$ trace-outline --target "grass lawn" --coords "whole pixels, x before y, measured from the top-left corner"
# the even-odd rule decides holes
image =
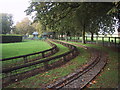
[[[79,65],[83,65],[83,63],[87,62],[88,59],[90,54],[85,50],[79,47],[78,48],[80,51],[81,52],[78,57],[77,57],[61,67],[51,70],[48,71],[37,75],[21,81],[8,86],[10,88],[40,88],[49,83],[51,83],[62,77],[67,75],[72,72],[79,67],[81,66]],[[102,72],[96,77],[97,78],[93,80],[92,86],[90,86],[88,85],[89,88],[116,88],[118,84],[118,78],[119,80],[118,75],[118,53],[114,51],[109,48],[106,48],[104,47],[91,44],[84,44],[86,46],[87,46],[91,47],[96,48],[105,52],[108,53],[109,59],[108,58],[108,63],[104,69],[103,72]],[[60,49],[61,51],[62,49],[61,53],[66,51],[67,49],[62,47],[61,45],[57,44]],[[70,42],[73,43],[84,45],[83,44],[81,44],[82,43]],[[55,54],[57,55],[60,53]]]
[[[111,48],[106,48],[104,47],[91,44],[85,44],[73,42],[70,43],[74,43],[79,44],[91,47],[96,48],[105,52],[108,53],[109,58],[108,59],[108,63],[104,69],[103,72],[100,73],[96,79],[91,82],[93,82],[92,86],[90,86],[88,85],[89,88],[117,88],[118,84],[118,79],[120,81],[118,77],[118,69],[119,71],[118,67],[119,61],[118,63],[118,58],[120,58],[120,56],[118,56],[118,52],[116,52],[110,49]]]
[[[82,66],[82,64],[87,62],[88,58],[90,55],[89,53],[82,48],[78,47],[78,49],[83,53],[78,54],[80,55],[74,59],[70,61],[66,64],[61,67],[51,70],[48,71],[37,75],[29,78],[27,79],[25,79],[19,82],[17,82],[13,84],[8,86],[10,88],[38,88],[45,87],[43,86],[49,83],[51,83],[62,77],[67,75],[74,71],[76,68],[80,67],[81,64]],[[62,54],[64,51],[65,53],[68,49],[63,46],[59,44],[55,44],[59,47],[60,51],[61,52],[59,52],[55,55]]]
[[[1,64],[5,67],[7,67],[10,66],[8,67],[16,66],[24,64],[25,63],[23,61],[23,60],[16,59],[14,60],[5,61]],[[33,65],[29,67],[24,67],[26,68],[19,69],[16,71],[14,72],[13,70],[12,74],[16,74],[16,72],[19,73],[26,71],[28,71],[36,68],[37,67],[38,68],[42,66],[43,66],[42,62],[41,64]],[[64,53],[70,50],[66,47],[60,44],[55,43],[58,47],[59,48],[59,52],[54,54],[55,55],[49,56],[50,58],[51,57],[59,55]],[[48,63],[52,63],[60,59],[56,59],[56,60],[51,61]],[[19,62],[23,62],[23,63],[19,64],[17,64],[18,60]],[[48,58],[46,56],[46,58],[44,58],[44,59]],[[42,60],[43,60],[43,59],[39,59]],[[52,43],[54,43],[53,41]],[[37,61],[39,61],[38,59]],[[35,60],[34,62],[36,62]],[[4,75],[3,76],[4,78]]]
[[[41,51],[51,48],[51,47],[47,42],[38,40],[34,41],[36,40],[29,40],[25,41],[16,43],[4,43],[0,44],[0,47],[2,47],[2,58],[7,58],[16,56],[28,54]]]

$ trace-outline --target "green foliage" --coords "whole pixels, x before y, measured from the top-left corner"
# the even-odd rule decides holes
[[[37,21],[33,23],[32,26],[32,27],[36,29],[36,30],[39,34],[43,33],[44,29],[43,30],[43,26],[40,21]]]
[[[72,33],[71,35],[81,35],[82,33],[83,43],[85,43],[85,33],[88,32],[92,33],[93,35],[94,33],[98,34],[98,33],[102,28],[102,33],[105,34],[106,32],[109,33],[113,33],[114,31],[113,24],[115,24],[112,17],[107,16],[107,12],[113,7],[113,3],[109,2],[108,3],[98,2],[78,2],[70,3],[72,2],[66,2],[62,3],[56,2],[32,2],[30,6],[26,11],[27,14],[29,14],[35,11],[37,12],[35,20],[37,20],[41,22],[46,28],[47,30],[51,30],[52,31],[61,33],[65,35],[65,34]]]
[[[13,32],[16,34],[26,35],[27,34],[31,35],[35,30],[36,32],[36,29],[31,25],[31,21],[27,18],[25,18],[20,22],[18,22],[14,28]]]
[[[10,32],[12,28],[13,23],[12,16],[11,14],[4,13],[0,13],[0,24],[2,24],[2,28],[0,28],[1,29],[3,30],[0,30],[1,31],[0,34],[5,34],[10,33]]]

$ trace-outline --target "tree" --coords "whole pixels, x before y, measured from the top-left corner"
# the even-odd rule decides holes
[[[32,23],[32,27],[34,27],[39,34],[43,33],[44,29],[43,26],[40,21],[37,21]]]
[[[30,35],[35,31],[37,30],[31,25],[31,21],[27,18],[24,18],[21,22],[17,22],[16,26],[14,27],[16,28],[14,32],[14,33],[23,35],[30,34]]]
[[[118,30],[117,28],[119,34],[120,32],[120,1],[118,2],[113,2],[113,7],[109,10],[107,14],[112,16],[113,17],[117,18],[116,19],[116,21],[118,25]]]
[[[1,29],[2,32],[0,33],[5,34],[10,33],[10,32],[12,28],[13,23],[12,16],[11,14],[4,13],[0,13],[0,18],[1,16],[0,21],[1,25],[2,23],[2,31]]]
[[[99,20],[101,20],[99,19],[104,20],[100,18],[106,16],[106,14],[111,7],[112,7],[112,3],[97,3],[99,2],[93,3],[89,2],[89,3],[78,2],[72,3],[68,2],[67,4],[67,2],[63,3],[47,2],[48,3],[42,2],[44,3],[38,2],[33,2],[30,7],[29,7],[27,11],[26,9],[27,14],[29,14],[34,11],[37,11],[36,16],[37,20],[41,21],[44,25],[50,28],[52,28],[52,30],[57,30],[61,28],[64,28],[61,30],[65,30],[65,28],[69,28],[66,26],[70,26],[72,29],[74,26],[74,29],[77,28],[77,31],[79,27],[79,32],[82,32],[82,42],[85,43],[85,32],[88,32],[88,29],[91,23],[91,19],[92,21],[94,17],[97,21],[98,21],[96,26],[97,28],[100,24]],[[69,24],[69,19],[67,19],[65,18],[69,18],[67,17],[72,18],[73,21],[70,23]],[[63,27],[59,26],[57,23],[63,24]],[[74,20],[75,19],[76,19],[74,23],[77,23],[75,24],[71,24]],[[66,19],[66,22],[62,22],[65,20]]]

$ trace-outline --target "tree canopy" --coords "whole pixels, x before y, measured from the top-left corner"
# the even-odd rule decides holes
[[[27,34],[31,34],[35,31],[37,30],[31,25],[31,21],[27,18],[24,18],[21,22],[17,22],[17,25],[16,23],[15,28],[13,32],[16,34],[26,35]]]
[[[105,34],[105,32],[110,33],[114,32],[113,23],[114,25],[114,18],[107,15],[108,11],[112,9],[114,5],[112,2],[102,3],[104,2],[73,2],[75,3],[67,2],[32,2],[31,4],[26,11],[26,12],[29,16],[32,12],[37,11],[35,20],[39,21],[47,28],[48,28],[53,31],[68,33],[73,33],[82,34],[82,42],[85,43],[85,34],[86,32],[90,32],[91,34],[98,33],[101,29],[102,31],[102,33]]]

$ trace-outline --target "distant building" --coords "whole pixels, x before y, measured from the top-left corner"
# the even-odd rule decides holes
[[[46,37],[50,38],[54,38],[55,35],[54,32],[44,32],[41,36],[44,38],[48,38]]]
[[[38,34],[39,36],[38,32],[34,31],[36,32],[31,33],[33,34],[33,38],[36,39],[38,39]]]

